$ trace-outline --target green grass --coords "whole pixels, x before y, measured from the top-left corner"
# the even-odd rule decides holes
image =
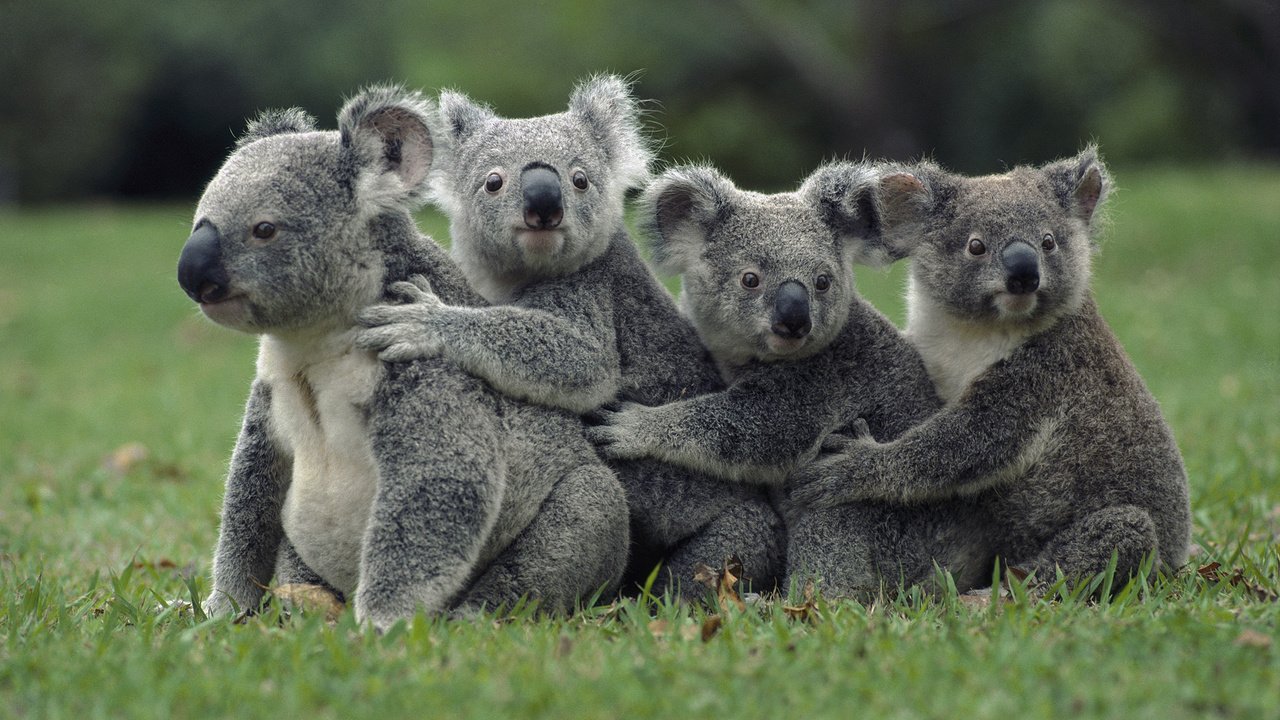
[[[1191,482],[1198,553],[1180,574],[1102,603],[1028,595],[1014,582],[1012,598],[991,604],[949,594],[887,598],[872,604],[820,602],[809,622],[791,618],[778,601],[727,612],[717,634],[701,639],[708,612],[637,600],[565,619],[430,621],[379,638],[357,629],[348,613],[333,627],[314,615],[207,622],[164,605],[205,592],[222,480],[253,366],[254,341],[201,320],[175,284],[175,259],[189,230],[190,208],[102,206],[0,211],[0,717],[401,717],[728,717],[1278,717],[1280,711],[1280,405],[1280,168],[1234,167],[1208,170],[1120,172],[1109,232],[1095,266],[1098,301],[1169,417],[1183,450]],[[863,293],[900,322],[902,267],[859,273]],[[1221,577],[1202,577],[1196,567],[1221,562]],[[439,218],[424,216],[423,226],[444,237]]]

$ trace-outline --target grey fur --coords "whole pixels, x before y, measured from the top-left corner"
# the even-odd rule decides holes
[[[600,412],[603,423],[587,433],[608,458],[650,457],[772,489],[789,526],[787,573],[798,582],[817,573],[827,595],[862,594],[886,584],[923,581],[932,574],[932,562],[950,562],[951,552],[935,550],[931,541],[945,536],[953,547],[974,543],[975,532],[966,518],[955,520],[941,507],[908,508],[881,503],[857,503],[803,513],[781,495],[784,480],[797,466],[817,454],[821,440],[858,418],[875,438],[891,440],[938,410],[940,404],[920,357],[891,323],[855,292],[853,262],[884,262],[896,254],[882,238],[876,169],[868,164],[835,163],[816,170],[797,191],[768,195],[742,190],[710,167],[682,167],[669,170],[651,184],[642,198],[642,220],[652,233],[656,258],[665,270],[682,275],[682,306],[732,382],[726,390],[651,408],[631,402],[615,412]],[[791,338],[774,323],[787,286],[804,288],[812,328],[800,339]],[[991,576],[989,560],[964,570],[976,580]],[[748,272],[755,287],[743,284]]]
[[[616,398],[654,405],[722,388],[717,371],[687,321],[641,259],[623,224],[624,192],[647,178],[650,152],[640,131],[639,110],[623,79],[601,75],[576,87],[566,112],[532,119],[506,119],[454,92],[442,94],[439,132],[445,155],[433,182],[434,198],[450,216],[454,256],[471,282],[499,306],[480,310],[454,307],[439,300],[373,308],[361,316],[370,327],[361,340],[390,360],[443,354],[512,396],[582,414]],[[613,462],[626,491],[632,515],[633,557],[629,579],[641,580],[659,559],[665,570],[659,591],[674,581],[687,597],[701,592],[691,580],[697,563],[718,566],[735,553],[757,586],[771,586],[782,566],[782,524],[762,491],[710,480],[686,470],[650,461]],[[525,169],[541,168],[541,178],[557,177],[564,218],[554,230],[530,231]],[[571,183],[576,171],[583,170],[589,182],[584,191]],[[504,181],[494,192],[486,188],[487,177],[496,172]]]
[[[893,213],[890,243],[911,253],[908,337],[921,353],[946,405],[940,412],[889,443],[837,438],[840,447],[802,469],[793,479],[793,498],[822,508],[859,499],[911,504],[951,499],[975,504],[990,526],[987,552],[1051,580],[1058,570],[1077,579],[1103,571],[1115,551],[1120,579],[1137,574],[1143,555],[1155,555],[1163,569],[1174,569],[1186,561],[1190,527],[1187,481],[1178,448],[1158,406],[1101,316],[1089,291],[1090,263],[1098,229],[1097,209],[1105,200],[1112,182],[1092,146],[1076,156],[1038,168],[1018,167],[1002,175],[966,179],[927,163],[895,173],[889,183]],[[1006,249],[1021,241],[1023,258],[1033,258],[1041,279],[1035,292],[1012,294]],[[982,242],[986,252],[974,255],[968,249],[973,238]]]
[[[353,342],[356,313],[372,303],[423,294],[412,278],[452,304],[469,307],[484,304],[442,250],[418,232],[408,212],[422,202],[435,148],[427,120],[434,107],[416,93],[381,86],[358,94],[340,111],[338,131],[316,131],[294,113],[272,114],[250,126],[256,135],[235,150],[205,191],[178,270],[182,284],[214,322],[262,336],[257,372],[229,473],[207,610],[255,609],[274,572],[281,581],[321,582],[354,599],[356,618],[381,629],[416,612],[464,612],[511,603],[528,594],[552,610],[568,610],[595,592],[615,586],[625,564],[628,540],[625,498],[616,479],[583,438],[578,417],[509,399],[443,357],[387,366]]]

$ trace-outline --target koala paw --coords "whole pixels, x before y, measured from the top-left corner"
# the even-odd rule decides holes
[[[641,440],[639,432],[644,422],[642,412],[648,408],[634,403],[613,403],[602,407],[584,416],[585,423],[584,434],[602,456],[611,459],[632,459],[645,456],[647,448],[645,443]]]
[[[391,293],[406,300],[405,304],[387,304],[375,305],[365,309],[357,317],[357,321],[363,328],[355,333],[356,346],[377,352],[380,360],[388,362],[403,362],[415,359],[439,356],[443,350],[440,326],[445,306],[433,292],[427,280],[422,275],[415,275],[408,281],[396,282],[388,288]]]
[[[865,423],[859,428],[856,422],[852,429],[857,435],[832,433],[822,440],[820,451],[816,458],[798,467],[788,479],[785,490],[788,498],[796,504],[816,509],[830,508],[854,501],[874,499],[870,489],[874,478],[870,472],[869,451],[878,444],[867,434],[863,434]]]

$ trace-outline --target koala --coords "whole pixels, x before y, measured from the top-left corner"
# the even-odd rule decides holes
[[[827,596],[860,595],[901,580],[902,568],[915,562],[926,575],[911,574],[908,583],[931,578],[933,562],[948,563],[976,582],[991,577],[991,560],[969,562],[966,554],[932,549],[934,540],[945,537],[950,547],[974,547],[981,536],[970,520],[935,505],[908,508],[881,503],[853,503],[809,512],[790,503],[782,492],[785,480],[798,466],[815,456],[827,434],[856,427],[880,440],[891,440],[939,410],[942,406],[919,354],[890,322],[855,291],[853,263],[881,264],[899,257],[883,240],[877,168],[871,164],[840,162],[819,168],[794,192],[763,194],[742,190],[711,167],[673,167],[649,185],[641,200],[642,220],[653,240],[655,262],[665,271],[682,275],[681,306],[731,382],[727,389],[650,408],[635,402],[597,413],[599,423],[587,435],[608,458],[654,458],[730,480],[769,488],[788,524],[787,573],[796,582],[817,575]]]
[[[976,502],[987,525],[987,552],[1049,580],[1059,573],[1079,580],[1105,571],[1114,556],[1117,579],[1136,576],[1145,557],[1154,557],[1157,567],[1173,571],[1187,560],[1190,524],[1187,479],[1176,442],[1157,404],[1100,314],[1089,288],[1092,255],[1097,248],[1100,209],[1111,188],[1111,179],[1092,145],[1075,157],[986,177],[962,178],[928,162],[887,174],[884,184],[888,243],[910,257],[907,337],[920,353],[945,407],[894,439],[833,437],[820,457],[799,469],[791,480],[791,498],[809,507],[830,507],[856,500],[912,505],[950,499]]]
[[[455,305],[424,291],[415,303],[366,309],[360,320],[368,327],[360,341],[389,361],[440,356],[451,360],[510,396],[581,414],[618,399],[654,405],[723,388],[719,373],[696,334],[641,257],[623,222],[625,191],[647,180],[651,153],[640,131],[640,111],[625,82],[615,76],[598,76],[581,83],[573,92],[566,112],[528,119],[507,119],[453,91],[441,94],[438,137],[448,153],[434,174],[432,197],[450,218],[452,253],[468,280],[495,306],[480,308]],[[692,579],[699,563],[717,567],[736,554],[756,588],[772,586],[782,566],[784,537],[781,521],[762,490],[721,482],[680,467],[646,460],[611,462],[628,496],[633,544],[627,584],[644,580],[658,561],[664,566],[655,589],[695,599],[701,592]]]
[[[356,618],[380,630],[417,612],[465,614],[514,602],[525,595],[540,599],[547,610],[565,610],[619,581],[628,548],[628,517],[621,485],[583,437],[577,416],[511,399],[444,357],[388,365],[355,344],[358,311],[417,289],[406,281],[421,275],[439,297],[464,307],[484,304],[443,250],[419,233],[409,211],[421,203],[435,152],[430,103],[415,92],[380,86],[356,95],[341,108],[337,131],[319,131],[310,117],[297,110],[269,113],[255,121],[203,193],[178,264],[178,282],[209,320],[260,337],[257,369],[229,470],[207,612],[257,608],[274,573],[280,582],[320,583],[353,600]]]

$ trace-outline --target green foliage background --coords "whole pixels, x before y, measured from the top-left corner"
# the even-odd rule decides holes
[[[1095,139],[1111,161],[1176,162],[1280,156],[1280,8],[1265,0],[1166,3],[1159,0],[724,0],[690,3],[679,0],[542,0],[526,2],[231,0],[216,2],[129,0],[5,0],[0,9],[0,201],[42,201],[119,195],[192,198],[217,166],[247,118],[264,108],[301,105],[330,127],[341,97],[368,83],[391,80],[426,89],[457,88],[513,117],[559,111],[574,81],[601,70],[635,75],[639,97],[652,99],[654,135],[665,139],[665,159],[711,159],[743,184],[764,190],[789,187],[824,158],[864,155],[904,159],[930,154],[957,171],[985,172],[1070,154]]]

